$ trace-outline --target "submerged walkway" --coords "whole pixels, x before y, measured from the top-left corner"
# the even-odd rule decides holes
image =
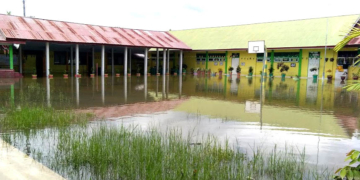
[[[64,178],[59,175],[43,165],[7,143],[0,139],[0,179],[3,180],[64,180]]]

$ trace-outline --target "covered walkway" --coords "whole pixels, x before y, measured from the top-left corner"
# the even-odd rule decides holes
[[[139,74],[140,68],[142,73],[146,75],[148,72],[148,50],[151,48],[163,49],[163,75],[169,72],[167,55],[170,50],[179,52],[179,71],[182,72],[182,58],[183,50],[190,50],[190,48],[171,34],[167,32],[142,30],[100,26],[40,19],[6,15],[0,14],[0,43],[3,54],[2,57],[8,57],[8,63],[0,60],[0,68],[14,70],[16,66],[19,73],[35,73],[40,76],[50,76],[52,69],[59,73],[66,71],[76,76],[82,73],[95,73],[98,71],[104,77],[109,66],[109,70],[113,76],[116,70],[115,67],[121,68],[124,75],[128,75],[128,70],[136,70]],[[137,63],[132,62],[132,59],[143,60],[143,65],[141,66]],[[159,57],[157,57],[156,66],[159,72]],[[25,64],[33,69],[24,67]],[[136,68],[131,66],[136,64]]]

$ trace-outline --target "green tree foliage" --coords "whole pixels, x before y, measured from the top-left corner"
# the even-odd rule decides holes
[[[342,168],[340,168],[334,173],[337,174],[339,175],[335,175],[334,178],[336,180],[342,180],[346,177],[347,180],[360,180],[360,163],[359,165],[360,159],[360,151],[355,150],[351,150],[346,156],[348,157],[344,160],[347,161],[349,161],[350,159],[349,165],[346,166]],[[355,165],[353,164],[357,164],[356,166],[352,166],[350,165]]]

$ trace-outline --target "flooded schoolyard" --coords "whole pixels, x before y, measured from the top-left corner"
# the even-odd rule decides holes
[[[182,77],[174,76],[125,77],[91,78],[61,78],[47,79],[43,78],[1,79],[0,86],[1,106],[5,108],[12,106],[20,110],[25,102],[29,102],[42,106],[54,108],[59,111],[72,110],[76,112],[94,114],[83,133],[90,134],[105,123],[107,127],[115,127],[121,130],[122,126],[140,129],[147,133],[152,127],[158,129],[165,133],[172,129],[181,130],[181,136],[190,139],[190,143],[195,146],[204,143],[204,137],[209,136],[216,138],[223,144],[228,143],[232,149],[242,153],[251,154],[258,151],[265,153],[271,153],[276,149],[280,151],[303,156],[304,163],[311,168],[327,169],[329,173],[346,164],[344,160],[346,153],[353,149],[360,149],[359,120],[359,93],[346,91],[343,88],[347,82],[335,81],[316,81],[305,79],[297,80],[276,78],[272,79],[266,78],[262,84],[260,77],[247,78],[215,77],[200,77],[187,75]],[[37,130],[29,130],[25,133],[20,131],[2,132],[3,139],[60,174],[71,179],[76,179],[68,174],[69,169],[59,169],[57,164],[48,160],[59,155],[55,153],[59,145],[63,140],[64,132],[80,131],[78,126],[71,126],[66,130],[46,126]],[[76,175],[76,178],[88,179],[92,174],[82,168],[83,176]]]

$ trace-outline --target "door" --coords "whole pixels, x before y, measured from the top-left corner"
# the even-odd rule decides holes
[[[239,65],[239,58],[232,58],[232,65],[231,65],[234,69],[232,72],[232,74],[236,74],[236,69]]]
[[[320,52],[309,52],[308,69],[308,78],[313,78],[313,75],[318,75],[319,73],[320,54]]]

